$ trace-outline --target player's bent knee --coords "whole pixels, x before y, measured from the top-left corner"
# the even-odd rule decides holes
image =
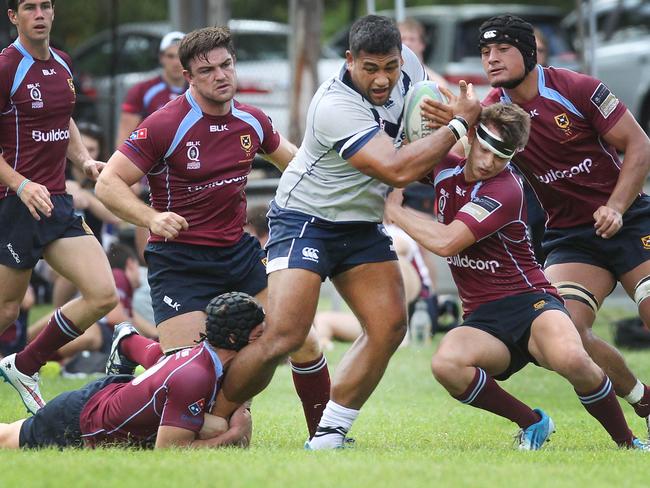
[[[105,315],[115,308],[119,302],[118,296],[115,289],[99,290],[90,296],[84,298],[89,302],[91,307],[103,315]]]
[[[453,383],[455,378],[458,376],[459,366],[453,359],[447,356],[437,354],[432,357],[431,368],[433,375],[437,381],[443,385]]]
[[[567,378],[576,377],[583,377],[588,376],[600,369],[598,367],[583,349],[577,349],[575,350],[567,351],[561,355],[561,359],[554,364],[551,365],[556,372]]]
[[[638,307],[640,307],[641,303],[645,300],[650,297],[650,276],[646,276],[639,281],[635,286],[634,291],[634,299]]]

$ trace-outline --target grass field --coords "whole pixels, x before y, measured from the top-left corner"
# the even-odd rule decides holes
[[[505,420],[456,402],[433,380],[428,367],[434,345],[402,348],[396,354],[380,386],[363,409],[350,434],[357,440],[355,449],[337,452],[304,452],[302,447],[306,434],[302,412],[292,386],[288,367],[280,367],[270,387],[256,399],[253,408],[255,429],[252,447],[246,451],[231,449],[210,452],[170,451],[164,452],[110,449],[91,451],[0,452],[0,487],[35,487],[108,486],[117,488],[154,486],[209,487],[251,486],[258,487],[295,487],[346,486],[354,487],[475,486],[499,487],[504,486],[646,486],[650,454],[618,450],[597,423],[583,409],[568,383],[550,372],[530,366],[502,385],[535,408],[542,407],[553,417],[558,431],[541,452],[519,452],[512,447],[517,426]],[[13,390],[2,383],[0,387],[0,421],[11,421],[23,416],[24,410]],[[637,374],[643,378],[650,378],[650,351],[624,353]],[[62,391],[80,386],[84,382],[44,377],[43,392],[48,399]],[[643,421],[634,415],[630,406],[623,406],[633,430],[645,438]],[[604,337],[611,333],[605,324],[618,312],[604,309],[596,329]],[[339,345],[328,357],[332,370],[347,346]]]

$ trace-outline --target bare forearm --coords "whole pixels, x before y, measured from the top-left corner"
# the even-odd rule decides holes
[[[650,145],[645,141],[641,141],[638,148],[629,148],[626,152],[624,161],[615,187],[607,202],[607,206],[612,208],[623,214],[629,207],[637,197],[642,190],[650,168]]]
[[[91,158],[85,146],[82,141],[81,135],[73,119],[70,119],[69,129],[70,137],[66,155],[69,160],[78,167],[83,170],[83,164]]]
[[[425,217],[410,209],[402,207],[398,207],[391,210],[391,219],[411,237],[427,249],[438,255],[445,256],[448,252],[449,240],[446,235],[446,225],[439,223],[427,216]]]
[[[128,185],[118,178],[113,177],[109,178],[101,178],[97,183],[95,190],[97,196],[107,209],[118,217],[137,226],[148,228],[153,217],[157,213],[154,209],[142,202],[132,191]]]

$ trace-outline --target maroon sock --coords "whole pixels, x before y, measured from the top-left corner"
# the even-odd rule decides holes
[[[539,421],[540,417],[531,408],[508,393],[499,386],[493,378],[489,376],[480,368],[476,368],[475,376],[465,392],[455,398],[463,403],[468,404],[474,407],[489,411],[498,415],[506,418],[514,422],[524,429]]]
[[[163,353],[158,342],[137,334],[133,334],[122,339],[119,344],[120,352],[132,361],[143,366],[146,369],[156,364],[163,355]]]
[[[625,446],[630,447],[634,437],[628,426],[614,390],[608,377],[606,375],[601,384],[595,390],[585,393],[580,393],[576,391],[581,402],[587,411],[600,422],[610,435],[613,440],[620,446]]]
[[[47,325],[35,339],[27,345],[25,349],[17,354],[15,362],[17,369],[22,373],[30,376],[39,371],[42,366],[52,357],[59,348],[81,335],[84,332],[77,328],[74,323],[63,314],[59,307],[51,317]]]
[[[330,376],[325,357],[321,354],[319,358],[310,362],[300,363],[291,362],[291,366],[294,385],[297,393],[302,403],[310,438],[314,436],[323,412],[330,397]]]
[[[644,418],[650,416],[650,388],[644,384],[644,393],[640,401],[633,405],[633,407],[637,415]]]

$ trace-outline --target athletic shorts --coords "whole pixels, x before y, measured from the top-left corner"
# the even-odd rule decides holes
[[[170,242],[150,242],[145,249],[145,257],[148,267],[148,280],[150,287],[155,323],[159,324],[175,316],[195,311],[204,311],[210,300],[216,296],[227,292],[238,291],[254,296],[268,287],[265,266],[265,255],[257,239],[245,233],[237,244],[229,247],[213,247]]]
[[[299,212],[282,209],[273,202],[268,214],[269,220],[269,239],[266,245],[268,258],[267,273],[288,268],[297,268],[309,270],[320,275],[323,281],[328,277],[332,277],[360,264],[397,260],[392,240],[382,224],[367,222],[331,222]]]
[[[62,393],[49,402],[33,416],[26,419],[21,427],[19,435],[19,447],[27,449],[34,449],[52,447],[64,448],[69,447],[83,448],[80,425],[80,415],[84,407],[91,397],[108,385],[115,382],[124,383],[134,378],[130,375],[113,375],[92,382],[79,389]]]
[[[579,263],[590,264],[608,270],[618,279],[623,275],[650,259],[650,196],[643,195],[635,200],[623,217],[623,225],[619,232],[609,239],[604,239],[596,235],[593,224],[564,229],[548,229],[545,233],[543,241],[543,248],[546,254],[545,268],[555,264],[570,263]]]
[[[67,194],[49,196],[55,208],[49,218],[42,216],[40,222],[33,218],[26,205],[15,195],[10,196],[0,199],[0,252],[0,264],[13,268],[22,269],[32,269],[42,256],[44,248],[54,241],[63,238],[93,235],[92,231],[85,223],[82,217],[75,215],[71,196]]]
[[[485,331],[499,340],[506,345],[510,352],[511,358],[508,368],[502,373],[494,377],[498,380],[505,380],[529,363],[538,364],[528,350],[528,345],[532,323],[542,313],[549,310],[559,310],[569,315],[561,301],[553,295],[541,292],[533,292],[508,297],[481,305],[465,319],[462,325]]]

